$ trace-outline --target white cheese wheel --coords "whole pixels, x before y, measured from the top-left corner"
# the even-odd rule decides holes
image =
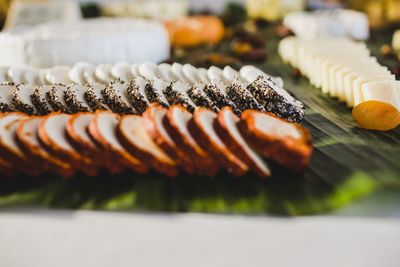
[[[18,30],[11,30],[0,33],[0,65],[26,65],[34,67],[52,67],[58,65],[67,65],[71,66],[81,61],[97,64],[107,63],[114,64],[121,61],[140,63],[147,61],[158,63],[169,58],[170,54],[170,45],[168,33],[162,23],[156,21],[122,18],[100,18],[68,22],[50,22],[39,25]]]

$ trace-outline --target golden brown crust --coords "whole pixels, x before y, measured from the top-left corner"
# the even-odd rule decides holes
[[[101,149],[94,140],[90,140],[94,142],[88,142],[81,137],[75,130],[73,125],[77,118],[81,116],[89,115],[93,115],[93,113],[86,112],[83,112],[72,115],[68,121],[66,127],[66,131],[68,140],[75,149],[80,153],[86,157],[92,159],[93,164],[97,166],[98,168],[102,168],[105,164],[107,160],[104,156]],[[89,137],[91,137],[89,133]]]
[[[177,166],[176,162],[175,162],[166,155],[164,158],[158,158],[151,153],[148,152],[135,145],[135,143],[131,141],[130,137],[126,133],[127,129],[123,129],[123,120],[128,119],[133,117],[142,119],[137,115],[126,115],[122,117],[122,118],[118,126],[117,131],[117,135],[118,139],[125,149],[132,155],[133,155],[143,162],[150,162],[150,166],[154,168],[157,171],[171,177],[177,176],[178,172]]]
[[[178,148],[182,150],[192,162],[196,162],[196,173],[212,177],[218,172],[219,167],[214,158],[200,147],[198,144],[194,144],[188,140],[187,136],[181,133],[173,115],[174,109],[179,109],[184,112],[188,112],[183,106],[179,105],[175,105],[170,107],[165,117],[163,122],[166,129],[175,143],[177,144]]]
[[[155,109],[159,109],[165,111],[166,113],[166,109],[157,103],[153,103],[149,105],[149,106],[146,110],[142,115],[143,123],[145,128],[147,132],[156,144],[160,146],[164,151],[172,157],[175,158],[176,156],[176,146],[175,146],[169,142],[163,137],[158,128],[156,125],[155,120],[153,113]]]
[[[52,117],[62,115],[67,115],[57,112],[48,115],[44,117],[39,127],[38,135],[40,140],[50,154],[55,157],[62,161],[66,162],[71,165],[76,169],[81,171],[85,174],[89,176],[96,176],[98,173],[98,168],[93,164],[92,160],[79,154],[77,151],[66,150],[59,146],[48,134],[45,126],[48,120]]]
[[[271,113],[262,113],[252,110],[247,110],[242,115],[242,120],[239,124],[239,128],[241,132],[257,151],[263,155],[268,157],[287,167],[296,171],[303,171],[309,164],[312,154],[313,149],[311,136],[308,130],[297,123],[291,123],[299,132],[301,136],[300,140],[289,137],[285,137],[273,136],[259,130],[255,125],[254,116],[258,114],[267,115],[275,118],[283,123],[287,124],[288,122],[278,117]]]
[[[263,177],[269,176],[270,174],[261,169],[253,160],[244,149],[241,144],[239,144],[229,131],[224,118],[223,112],[233,112],[232,107],[224,107],[218,114],[217,119],[215,122],[214,127],[216,131],[220,137],[229,148],[237,157],[251,168],[251,170],[255,172],[258,176]]]
[[[3,144],[0,139],[0,158],[7,159],[6,161],[13,164],[10,165],[18,164],[15,167],[14,165],[15,169],[18,165],[18,172],[20,172],[28,176],[36,176],[40,175],[44,172],[43,171],[41,167],[36,165],[20,151],[20,153],[18,153],[9,148],[7,144]],[[0,119],[10,115],[20,115],[25,118],[27,118],[26,114],[25,114],[18,112],[11,112],[13,113],[2,114],[0,115]],[[19,124],[22,119],[18,120],[17,120],[13,123],[17,123]]]
[[[108,157],[110,159],[117,159],[116,161],[114,160],[107,166],[111,172],[118,171],[125,167],[139,173],[146,173],[148,170],[148,166],[138,159],[134,157],[125,150],[120,150],[116,149],[105,139],[100,130],[98,126],[98,121],[99,117],[103,114],[110,114],[120,119],[119,115],[116,114],[109,111],[97,111],[89,126],[89,132],[92,137],[107,151]]]
[[[67,134],[70,138],[77,150],[82,151],[81,153],[85,153],[87,150],[91,151],[97,149],[93,145],[82,138],[80,136],[75,130],[73,125],[77,118],[84,115],[92,114],[93,113],[84,112],[80,112],[82,113],[77,113],[71,116],[66,125],[66,130]]]
[[[192,120],[189,123],[188,127],[191,134],[203,149],[207,151],[215,157],[220,165],[224,166],[226,170],[235,176],[242,176],[246,174],[249,168],[249,167],[232,153],[226,146],[222,146],[218,144],[208,135],[201,122],[200,117],[202,112],[209,112],[209,110],[204,108],[199,108],[194,112]]]
[[[115,155],[115,152],[112,152],[108,145],[100,133],[97,127],[97,122],[94,121],[98,119],[95,115],[90,123],[88,128],[88,132],[91,137],[97,145],[101,150],[104,161],[104,165],[107,170],[112,174],[118,174],[124,172],[127,168],[125,163],[124,160],[120,161],[116,160],[118,161],[113,160],[114,157],[120,158],[120,155]],[[108,112],[106,111],[101,111],[104,112]],[[98,113],[97,111],[96,114]]]
[[[172,158],[178,162],[180,168],[186,172],[190,174],[194,174],[194,167],[192,163],[184,153],[184,152],[177,147],[175,143],[172,143],[165,139],[159,130],[155,122],[155,117],[154,119],[153,113],[154,109],[160,109],[167,112],[167,109],[156,103],[152,103],[148,108],[143,114],[142,117],[144,126],[147,132],[156,144],[163,150]]]
[[[28,159],[29,158],[36,166],[42,166],[43,170],[65,178],[71,178],[74,174],[74,170],[71,165],[51,156],[44,148],[45,147],[40,147],[33,144],[26,139],[23,134],[24,127],[29,120],[35,119],[38,117],[30,117],[30,118],[20,122],[17,132],[17,141],[22,150]]]

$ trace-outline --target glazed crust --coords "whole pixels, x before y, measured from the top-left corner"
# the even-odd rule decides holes
[[[40,147],[33,144],[24,138],[23,131],[26,123],[30,120],[37,117],[30,117],[30,118],[20,122],[17,132],[17,141],[21,149],[27,157],[34,163],[38,166],[42,166],[43,170],[46,172],[48,172],[64,178],[69,178],[74,175],[74,171],[73,167],[69,164],[50,156],[44,148],[45,147]]]
[[[158,128],[155,121],[154,115],[153,113],[154,109],[161,109],[167,111],[167,109],[156,103],[152,103],[154,104],[150,104],[149,108],[143,113],[142,117],[144,126],[147,132],[156,144],[172,158],[178,161],[179,167],[186,172],[190,174],[194,174],[194,167],[192,163],[184,153],[184,152],[177,147],[175,143],[172,143],[165,139]]]
[[[248,170],[248,166],[234,155],[226,146],[222,146],[218,144],[209,136],[204,128],[204,126],[200,120],[201,113],[210,111],[208,109],[198,108],[194,113],[193,117],[188,126],[190,132],[193,137],[199,144],[202,148],[212,154],[219,164],[223,166],[227,171],[235,176],[242,176],[246,174]]]
[[[220,137],[228,147],[232,150],[235,155],[239,157],[239,159],[249,166],[257,175],[261,177],[265,177],[270,176],[270,173],[267,173],[258,166],[248,154],[242,146],[236,141],[234,136],[232,136],[228,129],[228,128],[223,115],[223,112],[233,112],[231,107],[224,107],[218,114],[217,119],[214,124],[214,128]]]
[[[127,129],[123,129],[123,120],[131,117],[135,117],[142,118],[137,115],[125,115],[121,120],[118,126],[117,135],[118,139],[125,149],[132,155],[134,155],[139,159],[144,162],[150,162],[150,165],[157,171],[171,177],[177,176],[178,172],[177,165],[172,159],[168,160],[167,158],[158,158],[151,153],[142,149],[135,144],[126,133]]]
[[[6,162],[10,163],[13,168],[16,169],[16,167],[13,162],[18,163],[18,171],[28,176],[37,176],[43,173],[43,169],[42,168],[37,166],[34,162],[32,162],[23,154],[17,153],[8,147],[7,145],[0,142],[0,158],[7,159]],[[26,118],[27,117],[25,114],[17,112],[13,112],[13,113],[2,114],[0,115],[0,119],[8,115],[13,115],[17,114],[22,116]]]
[[[76,169],[81,171],[85,174],[89,176],[94,176],[98,174],[98,168],[93,164],[92,160],[77,153],[79,152],[66,150],[62,148],[55,142],[49,136],[46,130],[45,126],[47,122],[51,117],[60,115],[61,113],[56,112],[51,114],[44,117],[40,124],[38,134],[39,134],[39,138],[42,143],[49,152],[52,155],[62,161],[64,161],[72,165]]]
[[[212,177],[218,172],[218,165],[213,157],[196,144],[193,144],[190,142],[185,134],[181,133],[177,123],[173,115],[174,109],[179,109],[184,112],[188,112],[183,106],[179,105],[175,105],[170,107],[163,121],[165,128],[179,148],[189,157],[192,162],[196,162],[196,173]]]
[[[252,110],[248,110],[243,113],[241,122],[239,124],[239,128],[241,132],[251,144],[259,153],[276,161],[282,165],[296,171],[303,171],[309,164],[313,152],[312,139],[309,131],[297,123],[292,123],[301,135],[301,139],[295,139],[288,137],[284,138],[266,134],[255,127],[254,117],[258,114],[269,115],[287,124],[288,122],[271,113],[262,113]]]
[[[95,116],[92,120],[89,126],[89,132],[93,139],[105,149],[107,153],[107,157],[111,160],[107,167],[109,168],[111,172],[118,172],[124,168],[128,168],[138,173],[146,173],[148,170],[148,166],[142,162],[138,159],[132,156],[125,150],[119,150],[113,147],[104,137],[101,131],[98,126],[98,122],[99,118],[102,114],[109,114],[120,117],[118,115],[109,111],[98,111]],[[118,159],[116,161],[112,160],[114,158]]]
[[[71,116],[67,123],[66,127],[66,131],[68,140],[75,149],[80,153],[86,157],[92,159],[93,163],[99,168],[105,165],[106,160],[103,154],[101,149],[93,139],[92,142],[88,142],[82,138],[75,130],[73,126],[77,118],[84,115],[92,114],[94,113],[81,112],[83,113],[78,113]],[[90,134],[87,135],[91,137]]]

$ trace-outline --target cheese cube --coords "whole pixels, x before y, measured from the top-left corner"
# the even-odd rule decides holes
[[[396,107],[399,112],[400,110],[400,81],[372,81],[374,82],[369,82],[362,85],[362,93],[364,101],[374,100],[383,102],[388,103]]]

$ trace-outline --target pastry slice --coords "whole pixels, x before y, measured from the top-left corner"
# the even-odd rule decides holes
[[[202,108],[197,108],[193,115],[193,119],[189,123],[189,130],[191,134],[194,138],[201,146],[204,149],[214,156],[217,160],[219,164],[223,166],[228,172],[236,176],[242,176],[246,174],[249,168],[246,164],[237,157],[224,143],[220,138],[214,128],[215,123],[217,118],[217,114],[208,109]]]
[[[79,63],[75,64],[69,72],[69,77],[72,82],[80,84],[92,84],[96,82],[95,77],[95,66],[89,63],[85,62],[77,62]]]
[[[38,166],[29,161],[17,142],[16,137],[17,130],[20,122],[27,118],[25,114],[19,113],[9,113],[1,115],[0,120],[0,158],[4,159],[11,164],[21,172],[29,176],[36,176],[42,173],[42,169]]]
[[[227,94],[228,98],[234,102],[238,110],[242,112],[247,109],[252,109],[261,111],[265,111],[265,110],[264,106],[259,103],[253,96],[247,88],[247,84],[237,76],[236,76],[233,81],[227,88]]]
[[[223,70],[222,75],[223,75],[223,79],[225,83],[230,84],[234,81],[235,77],[239,76],[240,75],[238,71],[237,71],[231,67],[230,66],[226,66]]]
[[[141,114],[145,111],[149,103],[149,100],[147,99],[146,92],[146,86],[148,86],[149,82],[145,79],[141,77],[137,77],[131,81],[128,87],[127,92],[129,98],[134,108]]]
[[[216,80],[223,80],[223,71],[219,68],[215,66],[212,66],[208,69],[207,74],[208,77],[211,81]]]
[[[132,77],[137,77],[141,76],[139,72],[139,68],[140,64],[132,64],[131,69],[131,71],[130,69],[132,75],[134,76]]]
[[[198,68],[197,70],[200,83],[201,82],[207,84],[211,81],[208,77],[208,70],[204,68]]]
[[[41,86],[36,86],[32,95],[31,94],[31,99],[32,103],[37,111],[39,115],[46,115],[52,112],[53,112],[53,110],[47,99],[46,95],[51,91],[52,87],[51,85],[43,85]]]
[[[248,89],[259,103],[260,103],[264,106],[265,110],[274,114],[291,122],[299,122],[303,120],[305,112],[305,109],[303,104],[292,96],[284,89],[280,87],[271,80],[263,76],[258,76],[258,78],[248,86]]]
[[[71,165],[56,158],[49,154],[45,147],[41,143],[38,136],[38,132],[41,121],[41,118],[37,117],[31,117],[27,119],[20,122],[17,132],[16,136],[17,136],[18,143],[28,159],[33,163],[43,167],[44,171],[60,176],[65,178],[72,177],[74,173],[74,169]]]
[[[116,133],[118,125],[120,120],[120,116],[111,112],[103,111],[99,111],[101,112],[96,112],[95,116],[90,123],[89,128],[89,133],[93,139],[107,151],[108,155],[114,166],[115,170],[119,170],[125,167],[139,173],[144,173],[148,171],[148,166],[143,162],[133,156],[124,149],[122,145],[119,141]]]
[[[85,93],[84,97],[87,103],[91,110],[95,111],[100,110],[108,110],[110,109],[107,105],[102,93],[102,92],[106,87],[106,85],[105,85],[97,83],[90,86],[88,87],[86,92]]]
[[[170,105],[180,104],[184,106],[185,108],[191,112],[195,111],[193,110],[197,107],[196,105],[191,99],[188,94],[188,90],[190,89],[190,85],[186,82],[176,81],[177,82],[172,82],[163,92],[168,101]]]
[[[13,105],[13,100],[12,102],[13,95],[13,91],[14,91],[16,87],[14,84],[10,83],[0,84],[0,112],[10,112],[15,111],[15,107]]]
[[[46,80],[46,73],[48,69],[39,69],[38,72],[38,81],[37,85],[44,85],[48,84]]]
[[[111,76],[111,70],[113,66],[108,64],[101,64],[96,67],[94,72],[95,78],[97,82],[103,84],[107,84],[110,82]]]
[[[173,73],[171,64],[163,63],[161,64],[159,64],[158,67],[159,78],[167,82],[177,81],[178,79],[178,77]]]
[[[41,122],[39,127],[38,134],[40,140],[51,155],[62,161],[66,162],[74,167],[75,169],[80,170],[85,174],[89,176],[93,176],[97,175],[98,171],[97,167],[93,164],[92,160],[82,155],[72,146],[67,137],[66,131],[66,127],[67,123],[71,116],[72,115],[64,114],[53,113],[43,118]]]
[[[183,73],[186,79],[191,85],[195,84],[195,83],[200,81],[200,76],[199,78],[198,72],[196,68],[190,64],[184,64],[182,68]]]
[[[29,67],[25,66],[13,66],[8,69],[8,73],[7,73],[9,80],[16,84],[26,83],[27,84],[37,84],[39,80],[39,75],[38,71]]]
[[[283,80],[279,77],[274,77],[267,74],[261,70],[252,65],[246,65],[241,68],[239,72],[242,79],[243,79],[249,83],[251,83],[255,81],[259,76],[262,76],[273,81],[276,85],[282,88],[284,85]]]
[[[52,87],[50,91],[46,93],[46,95],[47,101],[53,110],[57,112],[58,111],[65,113],[70,113],[70,111],[66,102],[65,101],[65,95],[67,88],[66,86],[61,84],[57,84]]]
[[[14,89],[13,94],[12,101],[15,108],[19,111],[25,113],[29,115],[33,115],[38,114],[38,113],[35,107],[32,102],[31,97],[34,93],[35,89],[35,85],[24,84],[20,84]]]
[[[257,174],[261,177],[267,177],[271,175],[270,169],[268,165],[261,156],[256,153],[250,146],[243,137],[239,130],[238,125],[240,121],[239,117],[235,115],[230,107],[226,107],[221,110],[218,114],[217,120],[215,124],[215,128],[219,136],[234,154],[243,162],[247,165]]]
[[[254,148],[265,156],[274,160],[284,166],[297,171],[303,171],[309,164],[313,149],[312,146],[310,133],[305,128],[298,124],[294,123],[290,123],[274,115],[251,110],[248,110],[243,113],[240,125],[241,132],[245,135],[246,140],[250,142]]]
[[[144,126],[147,132],[153,140],[161,149],[167,153],[169,157],[179,162],[179,167],[186,172],[191,174],[194,173],[194,166],[192,161],[187,157],[183,151],[178,148],[176,144],[163,125],[163,121],[167,113],[167,109],[158,104],[154,103],[149,105],[148,109],[146,111],[142,116]]]
[[[121,118],[118,128],[118,136],[121,143],[127,151],[144,162],[149,162],[149,165],[159,172],[172,177],[178,175],[178,170],[177,163],[162,150],[153,140],[146,130],[141,117],[137,115],[127,115]]]
[[[163,92],[167,89],[170,84],[171,83],[160,79],[156,79],[152,81],[147,85],[146,86],[145,91],[147,98],[150,103],[157,103],[165,107],[169,107],[169,104],[167,99]]]
[[[169,134],[180,150],[181,149],[195,164],[195,169],[197,174],[204,175],[212,177],[216,174],[218,170],[218,166],[214,158],[210,157],[212,156],[200,147],[200,146],[195,140],[190,133],[188,129],[188,124],[192,117],[192,114],[183,107],[179,105],[171,106],[166,115],[163,122],[166,129]]]
[[[212,110],[218,113],[219,109],[207,95],[204,91],[206,84],[200,82],[196,82],[195,84],[190,87],[187,93],[188,95],[195,104],[199,107],[204,107]]]
[[[186,82],[186,83],[190,81],[188,80],[187,80],[183,71],[183,65],[176,62],[171,65],[171,70],[173,74],[176,78],[174,79],[175,81]]]
[[[8,66],[0,66],[0,84],[3,84],[11,81],[9,79],[8,76],[8,71],[10,67]]]
[[[219,80],[213,80],[204,87],[204,91],[211,100],[213,101],[214,105],[221,109],[227,106],[232,107],[233,110],[239,114],[241,113],[240,109],[237,108],[235,104],[232,100],[228,98],[226,85],[221,81]]]
[[[70,70],[71,70],[69,66],[56,66],[46,71],[45,76],[45,81],[49,84],[68,84],[72,82],[70,78],[69,79],[69,74]]]
[[[128,82],[132,80],[134,78],[131,71],[131,64],[123,62],[120,62],[116,64],[111,68],[111,74],[114,79],[123,81]]]
[[[129,99],[128,95],[128,91],[129,83],[122,81],[118,80],[116,81],[110,82],[108,86],[101,92],[107,104],[113,112],[123,114],[137,114],[137,112],[132,106]]]
[[[70,143],[79,153],[92,160],[94,165],[95,165],[100,169],[104,166],[113,173],[117,173],[123,170],[117,170],[111,166],[112,162],[107,156],[102,149],[89,134],[89,126],[95,115],[94,113],[78,113],[71,116],[67,122],[66,127],[66,131],[67,137]]]
[[[160,77],[160,75],[158,67],[156,64],[148,62],[147,62],[138,66],[138,71],[140,75],[141,76],[146,79],[151,81]]]
[[[72,113],[84,112],[88,112],[91,111],[90,107],[85,98],[86,92],[87,94],[88,87],[87,85],[79,84],[71,84],[73,85],[69,86],[65,92],[64,98],[67,105],[69,109]]]

